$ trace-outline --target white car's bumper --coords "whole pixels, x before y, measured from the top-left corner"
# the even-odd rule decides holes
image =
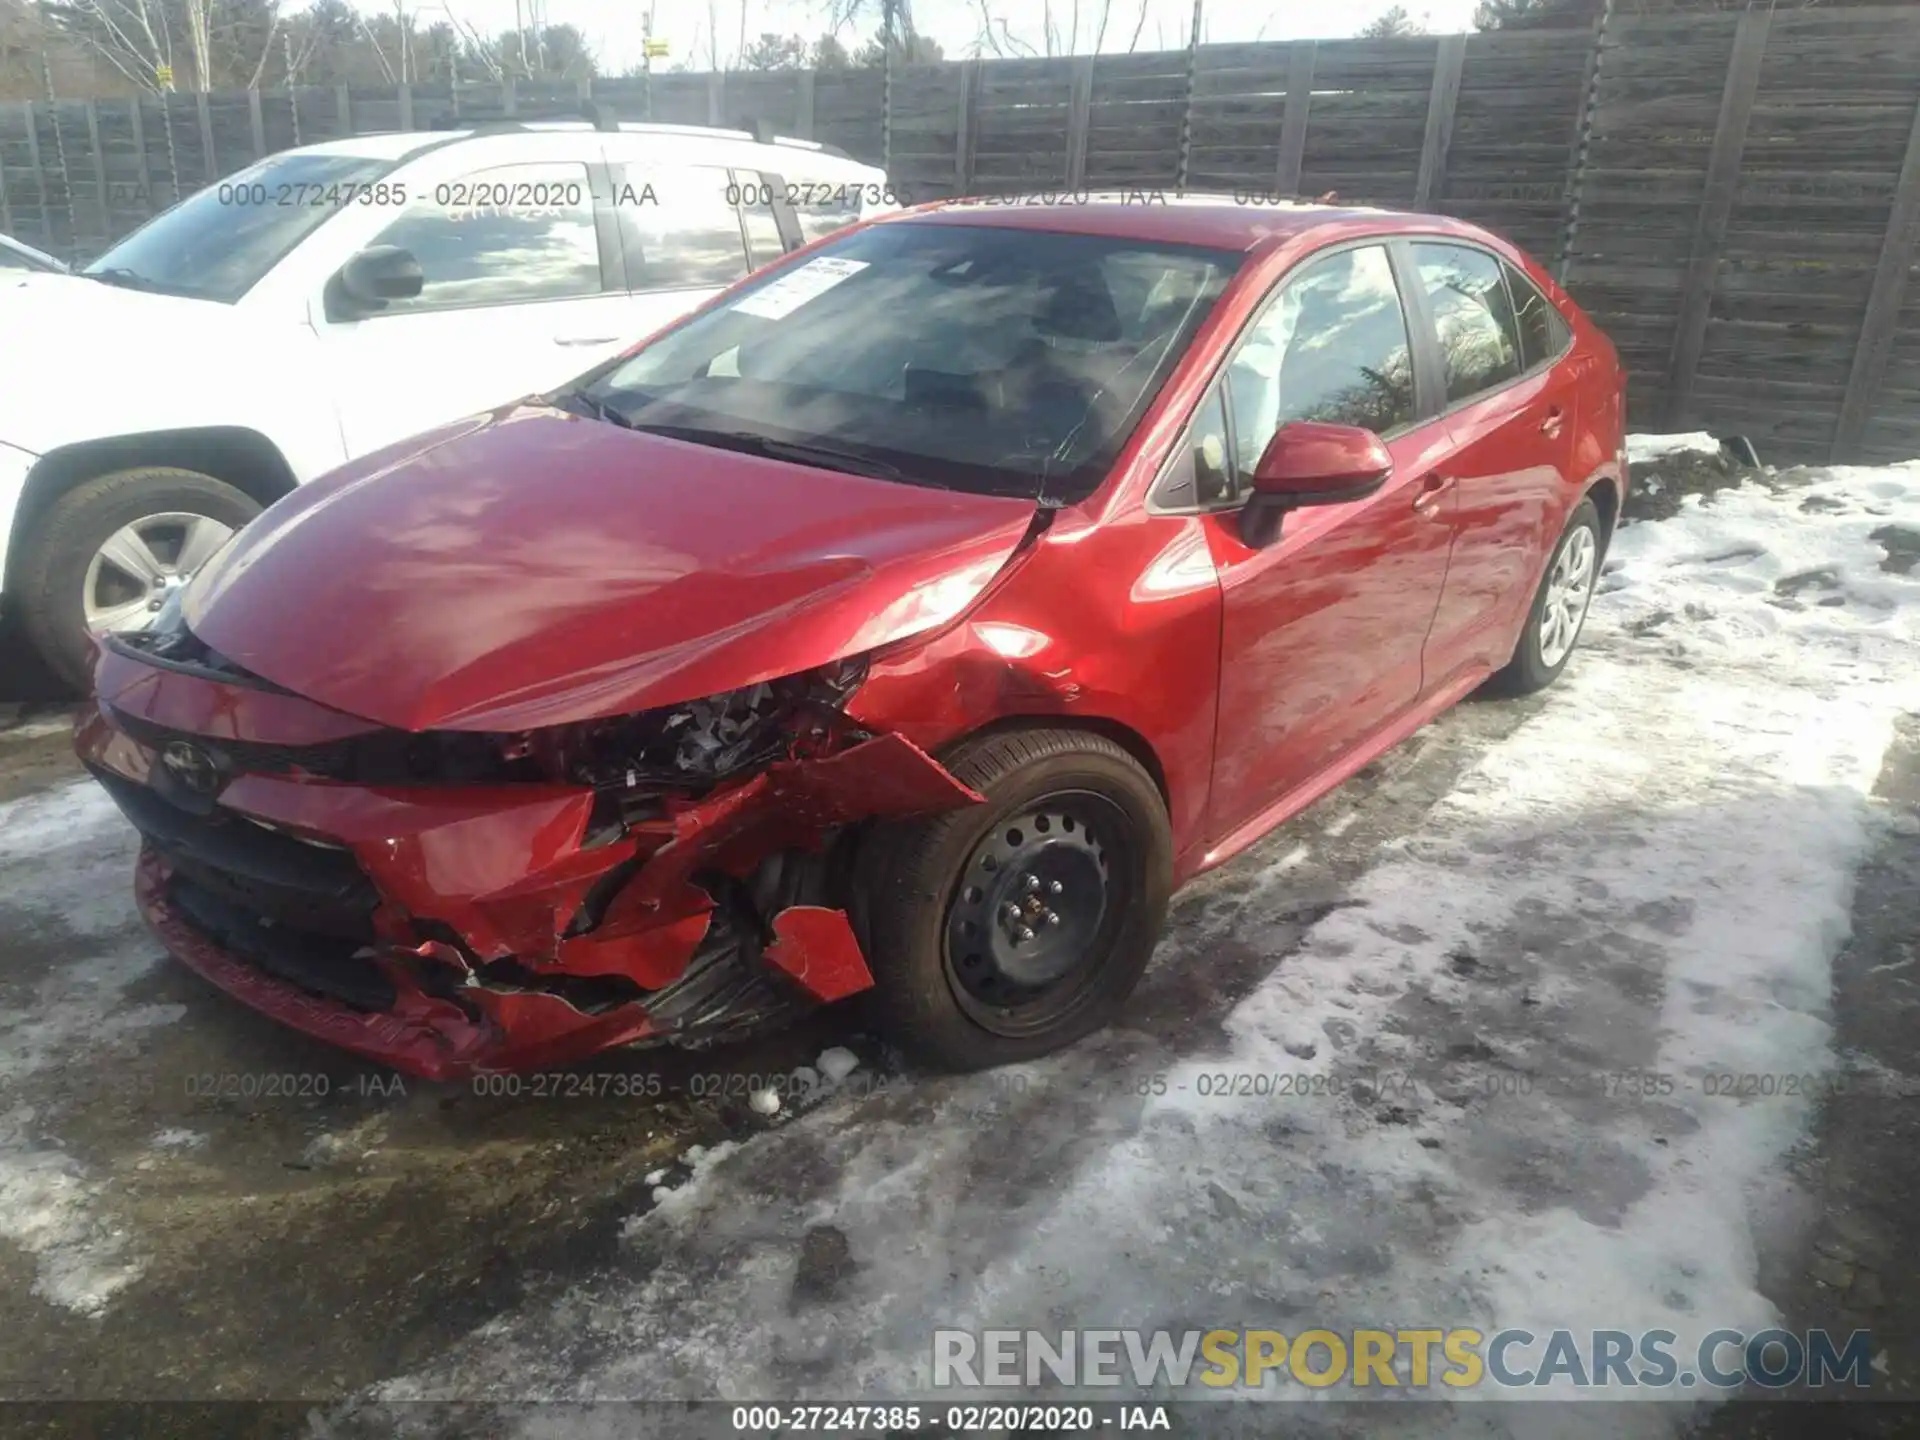
[[[4,589],[9,544],[13,531],[15,518],[28,475],[38,457],[22,449],[0,441],[0,589]]]

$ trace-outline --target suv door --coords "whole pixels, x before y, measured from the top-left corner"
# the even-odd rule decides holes
[[[1450,567],[1428,648],[1427,665],[1438,684],[1475,667],[1497,669],[1507,662],[1568,499],[1577,422],[1577,377],[1561,362],[1570,350],[1572,332],[1540,291],[1491,251],[1471,245],[1437,240],[1410,244],[1422,304],[1430,314],[1446,391],[1446,423],[1456,450],[1447,467],[1456,484],[1455,533]]]
[[[339,406],[348,453],[359,454],[443,422],[557,386],[616,352],[631,338],[611,226],[600,223],[596,208],[597,148],[583,140],[568,158],[502,158],[478,163],[410,191],[408,204],[366,240],[366,244],[402,246],[418,260],[425,280],[420,295],[365,309],[344,296],[336,279],[327,283],[314,321]]]
[[[1402,290],[1410,278],[1396,248],[1381,240],[1318,254],[1287,275],[1239,339],[1209,398],[1196,414],[1191,477],[1176,473],[1161,482],[1194,483],[1199,504],[1217,496],[1204,528],[1223,594],[1221,673],[1210,832],[1218,843],[1311,784],[1342,757],[1406,713],[1423,694],[1421,652],[1442,590],[1450,538],[1447,497],[1435,478],[1447,439],[1433,396],[1422,394]],[[1380,433],[1395,458],[1394,474],[1374,496],[1351,503],[1288,513],[1277,542],[1252,549],[1241,540],[1238,511],[1248,492],[1248,477],[1275,432],[1297,420],[1359,425]]]

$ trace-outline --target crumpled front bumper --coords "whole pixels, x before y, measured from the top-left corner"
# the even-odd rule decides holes
[[[611,1046],[646,1040],[719,1038],[798,1006],[841,999],[873,983],[844,910],[796,903],[761,915],[742,902],[745,883],[770,857],[819,851],[837,828],[863,820],[947,810],[982,798],[901,736],[862,737],[821,758],[784,760],[599,844],[587,839],[594,792],[568,785],[369,787],[247,768],[356,723],[293,698],[160,669],[108,651],[96,672],[101,701],[81,719],[75,748],[146,838],[135,884],[141,912],[171,953],[233,997],[298,1030],[411,1074],[435,1079],[567,1063]],[[221,759],[222,782],[215,797],[186,794],[161,755],[169,744],[188,743]]]

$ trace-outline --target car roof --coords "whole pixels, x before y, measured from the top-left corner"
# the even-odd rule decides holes
[[[278,153],[333,155],[402,161],[431,150],[466,141],[516,133],[591,135],[597,133],[659,139],[663,142],[707,141],[818,157],[836,168],[851,166],[872,169],[835,148],[816,142],[780,136],[761,142],[749,131],[714,127],[645,122],[623,122],[602,130],[590,123],[578,121],[515,121],[490,117],[467,128],[366,134],[329,140]]]
[[[1245,252],[1324,228],[1385,232],[1401,229],[1487,239],[1478,228],[1444,216],[1377,208],[1268,198],[1262,195],[1146,190],[1080,193],[999,199],[959,199],[934,202],[885,217],[876,223],[910,221],[1070,232]]]

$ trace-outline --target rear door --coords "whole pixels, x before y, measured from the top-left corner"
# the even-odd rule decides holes
[[[1497,669],[1508,661],[1567,496],[1577,424],[1577,379],[1563,362],[1572,341],[1566,323],[1533,285],[1490,250],[1459,242],[1419,241],[1409,246],[1420,282],[1418,299],[1431,316],[1446,393],[1447,425],[1455,451],[1447,467],[1455,492],[1453,557],[1428,647],[1429,684],[1442,684],[1472,668]]]
[[[1238,341],[1197,425],[1216,432],[1198,453],[1224,455],[1226,471],[1211,483],[1226,496],[1205,527],[1223,592],[1222,657],[1211,832],[1217,841],[1264,815],[1412,707],[1422,694],[1422,648],[1442,590],[1451,531],[1439,463],[1445,456],[1447,429],[1417,385],[1410,326],[1400,291],[1407,278],[1388,243],[1372,241],[1314,257],[1288,275]],[[1360,502],[1292,511],[1275,544],[1251,549],[1240,540],[1239,512],[1253,467],[1278,429],[1297,420],[1358,425],[1381,434],[1394,456],[1395,471],[1383,489]]]

